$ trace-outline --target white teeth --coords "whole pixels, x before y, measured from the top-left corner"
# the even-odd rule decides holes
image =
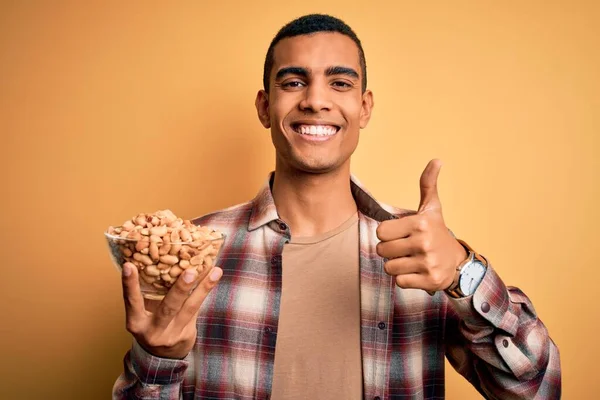
[[[297,130],[302,134],[308,135],[323,136],[329,136],[335,134],[338,129],[332,126],[324,125],[299,125]]]

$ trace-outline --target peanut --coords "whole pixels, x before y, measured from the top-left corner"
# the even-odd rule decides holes
[[[167,264],[160,262],[157,265],[158,269],[164,270],[169,268],[172,266],[169,264]]]
[[[157,265],[148,265],[144,270],[147,275],[152,276],[159,276],[160,274],[160,272],[156,266]]]
[[[169,253],[171,255],[176,255],[179,253],[182,246],[181,244],[172,244]]]
[[[122,246],[121,249],[122,252],[125,257],[131,257],[133,253],[132,252],[128,247]]]
[[[139,240],[141,237],[142,236],[140,232],[136,230],[134,230],[130,232],[129,233],[127,236],[128,239]]]
[[[156,242],[151,242],[149,248],[149,254],[153,261],[158,261],[159,259],[159,251],[158,246]]]
[[[192,232],[191,235],[194,241],[195,241],[202,238],[202,236],[201,232],[195,231],[196,232]]]
[[[211,243],[210,241],[201,241],[198,247],[198,250],[203,250],[212,244]]]
[[[150,242],[154,242],[156,243],[163,242],[162,238],[158,235],[153,234],[151,235],[150,236]]]
[[[153,263],[153,262],[150,257],[149,257],[146,255],[138,253],[135,253],[133,256],[134,259],[146,265],[152,265]]]
[[[180,238],[185,242],[189,241],[191,237],[191,235],[189,231],[186,229],[184,228],[179,231]]]
[[[200,256],[202,255],[198,255],[193,257],[189,260],[189,263],[194,266],[202,265],[202,264],[204,261],[204,257]]]
[[[178,219],[178,220],[172,222],[168,224],[168,227],[171,228],[177,229],[181,227],[183,225],[183,221]]]
[[[160,257],[160,262],[165,264],[172,265],[173,265],[179,262],[179,260],[177,256],[171,255],[165,255]]]
[[[127,220],[122,226],[123,229],[129,231],[131,231],[135,226],[135,225],[131,220]]]
[[[192,257],[187,250],[187,249],[185,246],[184,249],[183,247],[179,253],[179,255],[180,259],[184,260],[188,260],[189,261]]]
[[[149,241],[144,240],[140,240],[136,243],[135,248],[138,252],[148,247],[149,245]]]
[[[138,225],[144,226],[146,222],[146,219],[144,215],[142,214],[141,214],[135,218],[134,222]]]
[[[159,249],[159,256],[165,255],[168,254],[171,248],[171,247],[170,243],[163,243],[163,244]]]
[[[145,282],[149,284],[156,282],[157,278],[153,276],[150,276],[143,272],[141,272],[140,275]]]
[[[155,226],[151,228],[150,227],[150,231],[151,235],[164,236],[167,232],[167,227],[164,225],[160,226]]]
[[[211,247],[207,247],[202,250],[200,250],[198,255],[203,257],[209,254],[213,251],[213,248]]]
[[[175,216],[170,210],[162,210],[152,214],[140,214],[126,221],[120,226],[108,228],[107,233],[116,237],[113,241],[118,245],[118,250],[124,260],[123,265],[128,265],[137,269],[142,283],[143,290],[151,290],[145,295],[151,295],[155,293],[162,295],[172,286],[179,275],[185,270],[191,268],[197,269],[199,272],[214,265],[216,256],[223,243],[223,235],[205,226],[197,226],[189,220],[184,220]]]

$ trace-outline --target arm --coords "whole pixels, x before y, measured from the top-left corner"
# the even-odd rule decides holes
[[[506,287],[490,265],[483,280],[473,295],[467,298],[455,299],[448,296],[446,330],[446,356],[453,367],[466,378],[485,396],[492,399],[559,399],[561,395],[561,379],[559,351],[549,336],[547,329],[537,315],[531,302],[523,292],[516,288]]]
[[[446,354],[451,364],[485,396],[494,399],[534,398],[546,400],[560,398],[561,386],[559,353],[542,322],[538,319],[532,304],[520,290],[506,287],[489,264],[484,278],[472,296],[460,299],[446,298]],[[457,270],[467,255],[465,249],[448,229],[445,224],[437,188],[437,181],[441,166],[440,160],[431,160],[423,172],[420,181],[421,200],[416,213],[381,222],[377,230],[377,236],[381,241],[377,246],[377,253],[388,260],[384,263],[385,272],[395,277],[396,284],[401,287],[422,289],[432,293],[450,288],[456,276]]]
[[[125,305],[127,330],[132,334],[135,340],[131,350],[126,355],[124,361],[124,372],[117,380],[113,388],[113,399],[177,400],[181,398],[184,378],[189,377],[188,381],[193,382],[193,372],[190,352],[195,344],[197,337],[196,321],[203,301],[223,274],[219,267],[207,268],[199,276],[195,269],[190,268],[182,274],[160,303],[150,302],[145,306],[139,284],[137,268],[124,263],[122,276],[123,290]],[[199,284],[193,289],[195,283]]]

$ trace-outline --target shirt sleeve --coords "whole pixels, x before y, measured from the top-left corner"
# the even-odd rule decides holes
[[[160,400],[179,400],[181,396],[181,387],[190,362],[186,359],[182,360],[155,357],[147,352],[134,340],[131,350],[124,356],[124,371],[118,378],[113,387],[113,400],[135,399]]]
[[[561,383],[560,360],[558,348],[551,339],[546,328],[537,315],[532,303],[524,293],[516,287],[506,287],[490,264],[483,279],[473,295],[467,298],[455,299],[448,296],[445,339],[446,347],[446,356],[453,367],[470,381],[487,399],[559,399],[561,395]]]

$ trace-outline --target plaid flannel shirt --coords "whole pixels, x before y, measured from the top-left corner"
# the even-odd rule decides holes
[[[444,399],[444,357],[487,399],[559,399],[561,391],[561,380],[559,352],[523,291],[505,285],[490,264],[482,282],[471,297],[454,300],[441,291],[432,296],[422,290],[400,289],[383,268],[384,261],[376,252],[376,229],[380,221],[412,213],[379,203],[351,176],[351,187],[359,212],[361,343],[363,379],[363,398],[368,399]],[[282,282],[282,252],[291,235],[289,229],[279,217],[270,190],[270,179],[252,201],[198,218],[193,223],[215,227],[228,235],[218,263],[225,273],[202,305],[197,322],[196,346],[184,360],[159,358],[151,355],[135,342],[124,358],[124,371],[113,387],[113,399],[270,399]],[[335,338],[331,338],[331,345],[335,347]]]

